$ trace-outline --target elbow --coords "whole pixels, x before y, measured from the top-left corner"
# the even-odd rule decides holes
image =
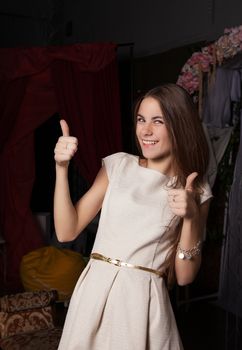
[[[68,240],[65,235],[59,234],[56,233],[56,237],[59,243],[63,243],[68,242]]]
[[[195,277],[194,275],[194,277],[190,276],[185,276],[187,277],[180,277],[178,278],[177,276],[177,284],[182,287],[190,284],[194,281]]]
[[[176,275],[176,280],[178,285],[181,286],[185,286],[190,284],[193,283],[199,271],[200,267],[201,260],[196,260],[195,264],[191,264],[192,262],[185,263],[185,265],[176,265],[176,271],[175,269]]]
[[[54,225],[56,237],[59,243],[64,243],[72,241],[78,236],[79,232],[77,232],[77,228],[73,225],[67,225],[69,226],[56,222],[54,222]]]
[[[73,234],[73,232],[68,232],[64,231],[66,232],[58,231],[56,229],[56,235],[58,242],[63,243],[69,242],[74,240],[75,239],[77,235]]]
[[[68,240],[64,237],[57,235],[56,236],[59,243],[65,243],[69,241],[70,240]]]
[[[179,286],[185,286],[191,284],[195,280],[197,273],[197,271],[186,271],[186,274],[185,272],[181,273],[176,273],[176,277],[177,283]]]

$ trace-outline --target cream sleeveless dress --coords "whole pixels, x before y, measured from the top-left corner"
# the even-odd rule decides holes
[[[73,293],[69,307],[61,340],[59,346],[59,350],[178,350],[183,348],[179,336],[168,293],[163,278],[153,273],[126,267],[118,267],[103,261],[91,259],[81,275]],[[159,270],[164,261],[170,245],[169,225],[176,220],[167,203],[167,190],[171,179],[155,170],[141,167],[137,156],[120,152],[107,157],[103,161],[109,180],[109,184],[105,197],[101,213],[97,235],[93,248],[93,252],[101,254],[107,257],[119,259],[126,262]],[[201,202],[212,196],[209,186],[205,186]]]

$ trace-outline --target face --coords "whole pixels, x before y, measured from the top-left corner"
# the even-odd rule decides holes
[[[164,122],[163,115],[159,104],[156,99],[151,97],[147,97],[141,102],[136,118],[136,135],[142,151],[144,157],[149,160],[160,160],[167,159],[171,158],[171,143],[170,138],[168,134],[167,128]]]

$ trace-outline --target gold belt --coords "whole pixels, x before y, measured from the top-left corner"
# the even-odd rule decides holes
[[[137,265],[129,264],[131,263],[124,262],[118,259],[114,259],[106,257],[101,254],[97,253],[92,253],[90,256],[92,259],[99,260],[112,264],[119,267],[127,267],[142,270],[148,272],[153,273],[161,277],[162,276],[162,272],[158,270],[156,270],[149,268]]]

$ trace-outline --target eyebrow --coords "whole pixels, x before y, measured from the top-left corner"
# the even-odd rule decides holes
[[[160,119],[164,120],[163,116],[159,115],[161,116],[155,116],[151,118],[153,120]],[[138,113],[136,117],[141,117],[145,119],[145,118],[142,114]]]

